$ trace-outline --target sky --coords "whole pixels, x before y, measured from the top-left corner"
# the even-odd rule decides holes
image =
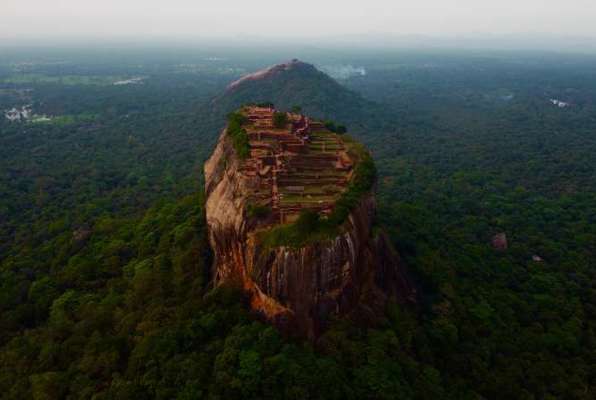
[[[211,38],[215,37],[240,39],[253,37],[274,38],[306,38],[363,35],[417,35],[440,36],[478,35],[541,34],[568,36],[596,37],[596,1],[592,0],[344,0],[174,0],[0,0],[0,39],[103,38]]]

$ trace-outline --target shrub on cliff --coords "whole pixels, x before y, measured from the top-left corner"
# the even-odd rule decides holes
[[[279,226],[272,229],[265,233],[261,238],[262,243],[267,247],[288,246],[296,248],[303,246],[310,242],[318,240],[323,240],[334,235],[335,230],[330,226],[326,220],[322,220],[317,212],[310,210],[303,210],[296,221],[292,224]]]
[[[318,213],[312,210],[306,209],[301,212],[298,219],[295,223],[296,230],[301,234],[307,235],[315,231],[319,228],[320,220]]]
[[[275,112],[273,116],[273,124],[275,128],[284,128],[287,126],[288,120],[287,114],[284,112]]]
[[[324,124],[325,128],[332,132],[335,132],[336,128],[335,123],[332,121],[325,121]]]
[[[335,207],[328,220],[331,225],[338,226],[342,224],[347,218],[354,207],[356,206],[363,195],[371,190],[376,176],[376,169],[372,157],[369,155],[356,166],[355,174],[353,179],[346,190],[337,201]]]
[[[334,133],[341,134],[347,133],[347,129],[345,125],[337,125],[332,121],[325,121],[324,124],[325,128]]]
[[[228,115],[228,124],[227,131],[232,139],[233,145],[236,152],[238,156],[242,159],[246,159],[250,153],[249,140],[248,136],[246,132],[242,126],[246,121],[246,117],[239,113],[234,112]]]
[[[267,217],[271,212],[271,208],[267,206],[262,205],[258,205],[250,204],[247,207],[247,215],[249,218],[253,218],[262,219]]]

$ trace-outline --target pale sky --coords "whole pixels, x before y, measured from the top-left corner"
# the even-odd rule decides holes
[[[125,37],[155,37],[174,38],[263,36],[268,37],[302,37],[371,34],[427,35],[496,34],[545,34],[596,37],[596,0],[351,0],[137,0],[0,0],[0,38],[46,38],[61,37],[82,38],[90,36],[110,38]]]

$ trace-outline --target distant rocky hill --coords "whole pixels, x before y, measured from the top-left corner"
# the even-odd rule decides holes
[[[247,293],[253,310],[286,332],[297,333],[313,338],[319,335],[333,316],[348,316],[360,320],[373,321],[383,314],[383,308],[389,297],[404,301],[413,300],[414,294],[398,255],[391,247],[383,232],[373,228],[376,208],[374,194],[375,170],[372,158],[365,148],[346,135],[329,131],[321,122],[296,113],[279,112],[271,108],[250,106],[230,115],[228,124],[221,134],[215,150],[205,165],[206,212],[210,242],[215,256],[213,272],[215,284],[236,283]],[[233,83],[228,90],[236,90],[245,84],[285,72],[276,68]]]
[[[288,62],[276,65],[245,76],[230,84],[223,94],[214,99],[212,104],[219,113],[228,113],[245,104],[271,102],[279,109],[290,110],[297,105],[307,114],[317,118],[337,120],[349,125],[357,123],[376,113],[380,112],[379,107],[374,103],[365,99],[359,94],[344,87],[324,73],[316,69],[313,65],[295,59]]]

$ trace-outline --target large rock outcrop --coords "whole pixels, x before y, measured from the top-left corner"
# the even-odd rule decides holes
[[[388,298],[393,297],[402,301],[413,300],[414,292],[405,275],[397,254],[393,251],[384,234],[373,232],[373,221],[375,217],[375,199],[372,193],[364,196],[352,211],[338,236],[329,241],[312,243],[300,248],[282,247],[266,248],[259,242],[257,233],[261,228],[258,221],[247,216],[247,201],[251,188],[251,179],[242,173],[242,161],[237,157],[229,136],[224,129],[212,155],[205,165],[206,211],[210,242],[214,252],[213,276],[216,284],[228,282],[240,285],[249,294],[252,309],[284,331],[298,333],[313,338],[320,334],[331,316],[336,315],[373,319],[380,314]]]

